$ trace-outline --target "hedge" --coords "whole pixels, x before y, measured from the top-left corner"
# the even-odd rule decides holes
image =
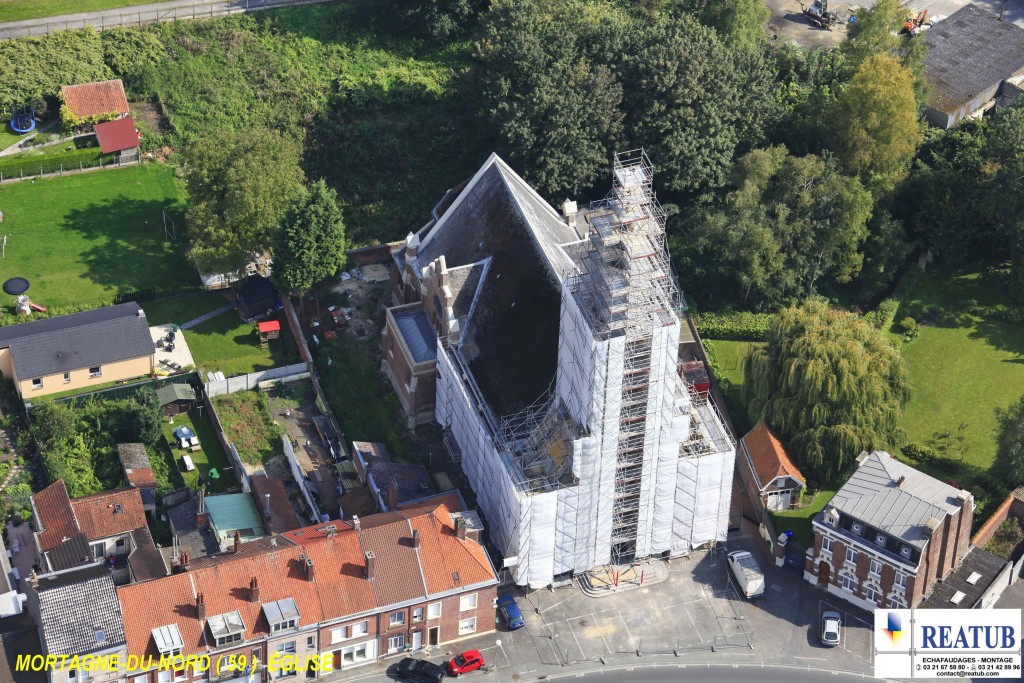
[[[728,341],[765,341],[768,329],[774,315],[769,313],[737,312],[726,312],[724,313],[692,313],[692,318],[701,335],[707,338]]]
[[[104,155],[98,147],[82,149],[77,149],[58,154],[36,155],[21,157],[12,157],[0,160],[0,173],[5,178],[19,176],[23,172],[25,176],[43,173],[52,173],[64,170],[78,169],[81,165],[87,168],[100,165],[101,161],[104,165],[116,161],[117,153]]]

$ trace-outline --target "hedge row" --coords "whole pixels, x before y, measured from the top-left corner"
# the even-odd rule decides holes
[[[732,341],[765,341],[769,326],[774,316],[769,313],[737,312],[727,312],[725,313],[692,313],[692,318],[701,335],[709,339]]]
[[[44,155],[35,155],[24,157],[14,157],[0,161],[0,173],[5,178],[15,177],[23,174],[27,176],[43,173],[52,173],[70,170],[75,170],[81,167],[87,168],[116,162],[117,154],[104,154],[97,148],[76,149],[64,153]]]

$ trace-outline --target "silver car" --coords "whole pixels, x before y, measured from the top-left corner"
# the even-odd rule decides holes
[[[826,611],[822,613],[821,624],[821,640],[822,644],[829,647],[833,647],[839,645],[841,641],[841,627],[842,621],[840,613],[835,611]]]

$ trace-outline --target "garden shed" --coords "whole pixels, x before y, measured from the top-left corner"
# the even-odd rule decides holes
[[[198,399],[194,388],[184,383],[167,384],[157,390],[157,396],[165,416],[170,417],[187,412],[194,407]]]
[[[252,275],[247,277],[238,291],[238,309],[244,320],[252,320],[266,316],[277,308],[277,293],[268,279],[260,275]]]
[[[97,124],[94,130],[103,154],[119,153],[122,158],[133,158],[138,156],[140,135],[131,116],[127,116],[119,119]]]

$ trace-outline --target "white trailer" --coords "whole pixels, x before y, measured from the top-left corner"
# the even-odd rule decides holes
[[[728,563],[731,571],[738,583],[741,593],[750,600],[762,596],[765,588],[764,575],[752,554],[747,551],[734,551],[728,554]]]

